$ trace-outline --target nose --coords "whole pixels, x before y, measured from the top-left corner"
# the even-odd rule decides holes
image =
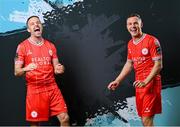
[[[132,27],[135,27],[135,24],[132,24]]]
[[[36,27],[38,24],[39,23],[35,23]]]

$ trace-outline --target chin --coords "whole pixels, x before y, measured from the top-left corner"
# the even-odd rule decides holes
[[[137,34],[131,34],[132,37],[137,37]]]
[[[139,37],[139,33],[133,33],[135,34],[131,34],[131,36],[137,38],[135,37]]]
[[[38,37],[37,38],[41,37],[41,35],[37,35],[34,37]]]

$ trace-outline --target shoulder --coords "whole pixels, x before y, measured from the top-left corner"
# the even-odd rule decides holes
[[[133,39],[132,39],[128,41],[128,45],[127,46],[128,48],[132,48],[133,46]]]
[[[54,43],[46,39],[44,39],[44,43],[50,45],[50,46],[54,46]]]
[[[155,35],[146,34],[146,38],[147,38],[151,41],[156,41],[157,40],[158,41],[157,37],[153,36]]]
[[[150,35],[151,39],[150,43],[151,45],[160,46],[160,43],[158,39],[156,39],[158,38],[152,35]]]
[[[44,39],[44,42],[47,47],[51,49],[56,49],[55,44],[48,40]]]
[[[160,45],[159,41],[154,35],[146,34],[145,40],[147,41],[144,41],[145,43],[151,47],[153,45]]]
[[[28,41],[27,39],[21,42],[17,45],[16,53],[25,53]]]
[[[27,45],[27,43],[29,43],[28,39],[25,39],[25,40],[19,43],[20,44],[17,44],[22,46],[23,45]]]
[[[133,43],[133,39],[131,39],[128,41],[128,45],[131,45]]]
[[[17,49],[17,50],[20,49],[25,49],[23,48],[27,47],[28,41],[28,39],[27,39],[23,41],[18,44]]]

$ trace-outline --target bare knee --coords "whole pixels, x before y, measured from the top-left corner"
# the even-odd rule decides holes
[[[149,125],[149,127],[152,126],[153,126],[153,116],[151,117],[142,117],[142,121],[143,125],[148,127]]]
[[[59,120],[61,124],[61,126],[69,126],[69,115],[66,113],[62,113],[58,115],[57,116],[57,117]]]

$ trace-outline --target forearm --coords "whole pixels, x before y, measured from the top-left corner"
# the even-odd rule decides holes
[[[126,76],[130,73],[133,67],[132,62],[128,61],[127,61],[123,68],[121,72],[117,78],[115,80],[119,82],[119,83],[123,81]]]
[[[60,64],[58,59],[57,58],[52,60],[54,71],[54,73],[56,69],[56,65]]]
[[[150,73],[147,77],[143,82],[146,84],[147,84],[158,74],[159,74],[162,68],[162,63],[163,62],[159,61],[155,63]]]
[[[25,68],[15,68],[15,74],[14,72],[15,76],[21,76],[25,74]]]
[[[59,59],[53,59],[53,63],[54,71],[55,74],[60,74],[64,73],[64,66],[57,60]]]

